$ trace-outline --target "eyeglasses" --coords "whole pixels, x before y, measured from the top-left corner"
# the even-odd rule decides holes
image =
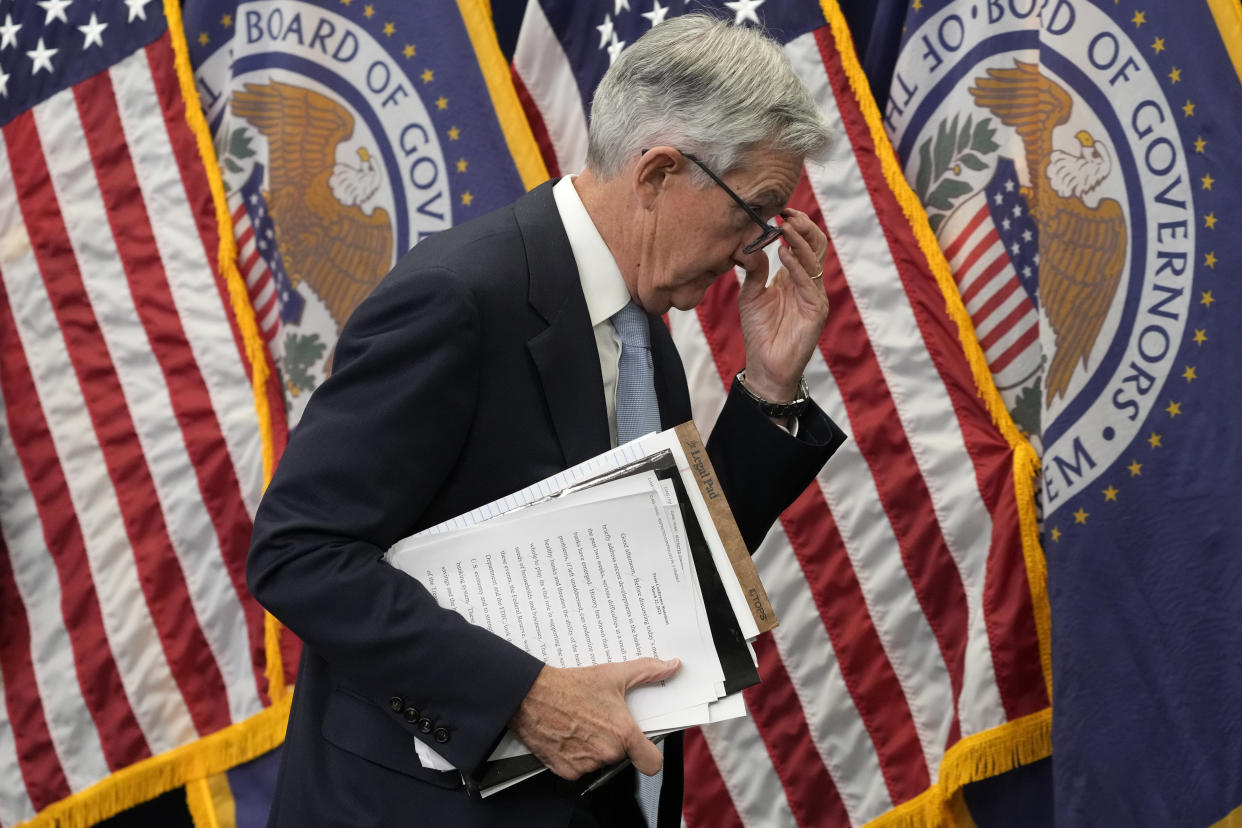
[[[753,253],[767,246],[782,236],[781,228],[765,222],[760,215],[724,183],[722,179],[718,176],[693,154],[679,150],[683,156],[692,161],[731,197],[754,223],[761,227],[761,233],[756,239],[744,246],[743,252],[747,254]]]

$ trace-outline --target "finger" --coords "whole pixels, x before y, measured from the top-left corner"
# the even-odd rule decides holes
[[[557,776],[568,781],[573,781],[579,778],[586,770],[580,770],[572,764],[555,758],[549,757],[545,762],[549,770]]]
[[[821,281],[822,273],[818,267],[808,270],[807,262],[796,253],[789,249],[781,249],[781,259],[785,267],[793,276],[791,280],[794,292],[808,300],[814,301],[815,297],[824,295]]]
[[[786,208],[781,214],[785,224],[789,225],[789,229],[812,240],[822,231],[818,224],[805,212],[792,208]]]
[[[793,244],[792,237],[797,236],[806,241],[811,251],[811,260],[815,266],[812,270],[812,274],[818,272],[823,263],[828,247],[828,239],[822,228],[806,214],[791,208],[784,211],[787,213],[786,222],[792,232],[787,232],[785,237],[790,238],[790,243]]]
[[[795,232],[786,233],[785,237],[788,243],[788,249],[796,255],[798,264],[805,270],[808,277],[812,277],[821,272],[823,257],[816,253],[817,248],[812,242],[812,236],[817,235],[822,235],[807,216],[794,217],[797,221],[791,221],[786,224],[793,224]]]
[[[679,659],[671,659],[666,661],[654,658],[641,658],[618,664],[622,668],[621,677],[624,692],[641,685],[665,680],[673,675],[680,669],[681,663]]]
[[[635,768],[644,775],[651,776],[658,772],[662,766],[664,757],[658,748],[635,726],[636,737],[627,746],[628,754]]]

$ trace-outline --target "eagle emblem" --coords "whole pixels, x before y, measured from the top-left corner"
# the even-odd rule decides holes
[[[248,83],[231,98],[232,112],[260,131],[268,141],[270,191],[264,194],[276,226],[277,241],[289,276],[295,285],[305,280],[325,304],[338,329],[391,266],[393,232],[388,211],[378,207],[368,215],[361,207],[382,185],[382,173],[366,148],[358,148],[359,166],[336,162],[337,145],[353,136],[354,118],[345,108],[321,93],[276,81],[262,85]]]
[[[1056,349],[1045,376],[1046,403],[1063,396],[1078,364],[1086,365],[1117,290],[1126,255],[1127,237],[1125,218],[1121,205],[1112,198],[1101,198],[1096,206],[1089,208],[1083,199],[1109,176],[1112,162],[1107,146],[1084,129],[1076,134],[1079,154],[1052,148],[1053,129],[1068,122],[1073,102],[1064,89],[1040,73],[1036,64],[1015,61],[1015,68],[990,69],[969,90],[976,102],[1017,131],[1023,141],[1030,186],[1021,188],[1039,227],[1040,248],[1039,269],[1039,296],[1053,330]]]

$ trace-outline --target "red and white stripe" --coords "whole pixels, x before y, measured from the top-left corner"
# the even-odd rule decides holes
[[[265,703],[262,612],[244,588],[244,557],[262,481],[261,446],[247,366],[216,265],[216,217],[193,135],[186,126],[168,35],[16,118],[0,130],[0,565],[0,824],[10,825],[136,761],[172,749],[257,713]]]
[[[238,251],[238,267],[247,287],[247,291],[254,310],[261,338],[267,344],[278,334],[280,323],[280,310],[276,285],[266,261],[261,254],[255,241],[255,231],[240,192],[234,191],[228,199]]]
[[[1011,387],[1030,376],[1038,367],[1040,356],[1038,312],[1022,285],[992,219],[985,191],[979,190],[951,214],[939,231],[939,238],[995,380],[1001,388]]]
[[[790,203],[822,222],[835,248],[824,278],[833,310],[805,376],[814,398],[851,437],[769,535],[754,558],[782,623],[755,643],[763,682],[746,694],[751,716],[687,733],[684,822],[689,826],[861,825],[925,791],[937,778],[945,751],[959,740],[1047,706],[1014,504],[1012,452],[980,399],[942,295],[884,174],[868,127],[846,79],[831,31],[827,26],[786,44],[787,54],[826,114],[843,128],[826,163],[810,166]],[[720,280],[694,312],[670,314],[670,326],[686,366],[697,422],[704,431],[713,425],[744,354],[736,310],[737,280]],[[561,170],[579,169],[584,159],[557,155]],[[557,115],[541,113],[556,147]],[[533,79],[522,76],[534,102],[540,100]],[[549,61],[558,54],[554,43],[545,46]]]
[[[581,170],[587,154],[587,124],[576,80],[568,58],[538,2],[527,2],[513,57],[513,78],[542,154],[552,176]]]

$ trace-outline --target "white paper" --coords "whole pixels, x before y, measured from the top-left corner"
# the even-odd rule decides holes
[[[670,451],[679,472],[684,476],[689,475],[690,463],[675,432],[670,430],[651,434],[623,445],[502,498],[424,530],[421,534],[436,534],[476,525],[519,508],[550,497],[571,487],[664,451]],[[706,504],[696,486],[686,484],[692,506],[716,565],[744,638],[752,641],[758,634],[758,629],[742,586],[738,581],[727,552],[716,531]]]
[[[701,639],[697,590],[685,570],[674,535],[683,531],[673,512],[663,506],[654,474],[646,473],[607,483],[542,506],[525,509],[464,531],[396,546],[389,552],[389,561],[419,580],[443,607],[452,609],[554,667],[577,667],[649,657],[682,659],[683,667],[664,683],[636,688],[626,700],[638,720],[716,700],[720,666],[713,647]]]
[[[758,631],[745,596],[700,491],[689,476],[690,463],[674,431],[647,436],[402,541],[390,549],[385,559],[421,581],[441,605],[458,611],[554,667],[579,666],[646,656],[683,659],[682,669],[662,686],[638,687],[626,697],[637,722],[651,736],[747,714],[741,693],[723,697],[723,670],[717,657],[674,486],[647,472],[565,493],[568,489],[667,449],[687,484],[691,503],[745,638],[752,639]],[[418,757],[425,767],[447,771],[454,767],[429,746],[416,739]],[[490,759],[530,753],[512,733],[507,733]],[[537,770],[486,790],[485,797],[534,775]],[[565,509],[573,509],[573,527],[559,524]],[[647,520],[640,531],[628,527],[640,514]]]

